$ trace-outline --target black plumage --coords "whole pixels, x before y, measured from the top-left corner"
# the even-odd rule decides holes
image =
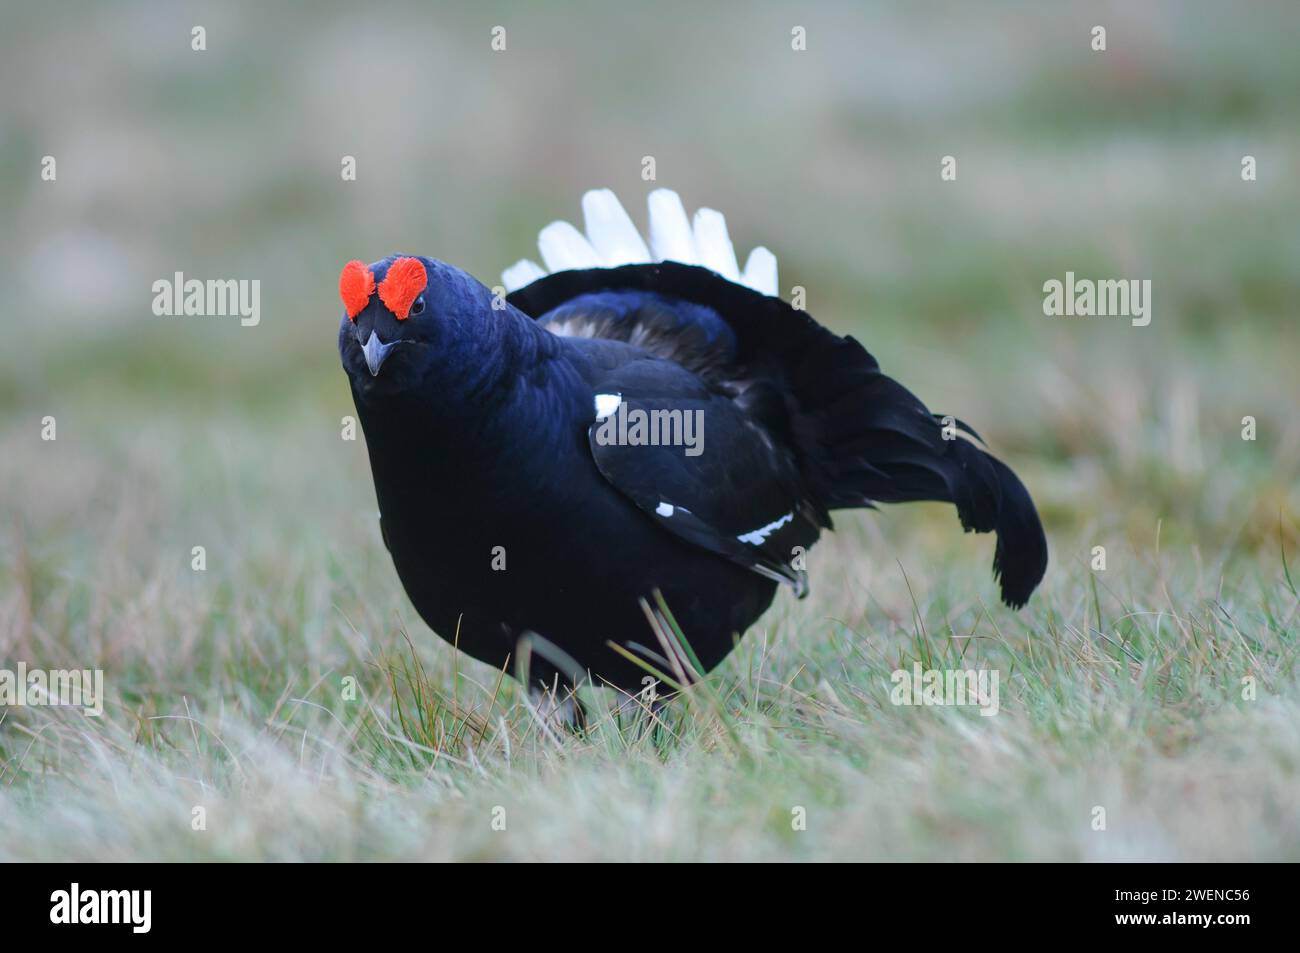
[[[403,586],[426,624],[470,655],[498,668],[521,656],[521,639],[530,643],[530,681],[567,684],[584,677],[639,692],[646,672],[609,645],[613,642],[662,670],[666,663],[641,605],[658,590],[705,671],[715,666],[770,604],[779,583],[806,592],[802,555],[831,524],[830,510],[916,500],[951,501],[965,530],[997,533],[994,573],[1009,606],[1023,606],[1046,569],[1047,545],[1033,502],[1013,472],[986,452],[968,426],[953,440],[918,398],[887,376],[858,341],[831,333],[802,311],[704,268],[670,261],[557,271],[501,299],[458,268],[420,257],[427,282],[410,303],[384,289],[395,256],[368,266],[380,293],[356,292],[339,331],[340,352],[367,441],[384,536]],[[620,414],[635,420],[637,411],[660,411],[659,422],[702,420],[702,443],[696,448],[612,440]]]

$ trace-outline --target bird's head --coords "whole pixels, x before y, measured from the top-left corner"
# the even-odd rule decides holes
[[[365,396],[393,394],[425,384],[431,378],[448,387],[480,365],[493,346],[493,293],[462,270],[433,259],[407,256],[392,256],[368,265],[356,260],[347,263],[340,274],[339,289],[344,308],[339,335],[340,358],[357,394]]]

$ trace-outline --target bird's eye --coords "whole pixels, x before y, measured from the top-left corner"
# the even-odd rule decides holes
[[[421,296],[414,301],[409,312],[410,316],[416,316],[422,314],[425,308],[425,302],[423,296]]]

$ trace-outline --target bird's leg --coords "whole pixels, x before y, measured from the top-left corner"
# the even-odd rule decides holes
[[[576,694],[574,687],[562,681],[557,673],[549,683],[535,683],[529,691],[531,705],[540,718],[548,724],[556,725],[575,732],[583,730],[586,725],[586,713]]]

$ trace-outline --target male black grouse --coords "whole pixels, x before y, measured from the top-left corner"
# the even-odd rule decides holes
[[[646,673],[610,644],[671,673],[641,605],[658,589],[704,671],[715,667],[772,602],[778,583],[806,593],[803,554],[831,523],[829,510],[920,500],[953,502],[964,530],[998,533],[993,568],[1006,604],[1022,607],[1046,571],[1046,539],[1029,493],[1010,469],[982,449],[977,435],[962,422],[933,415],[853,338],[838,336],[777,297],[776,259],[766,248],[755,248],[740,271],[722,214],[701,208],[690,223],[678,195],[664,188],[650,193],[648,245],[610,190],[584,195],[585,236],[565,221],[552,223],[538,237],[543,267],[523,260],[503,273],[505,296],[453,266],[431,258],[392,256],[369,265],[349,261],[339,278],[344,313],[338,343],[368,447],[384,538],[406,593],[431,629],[466,653],[498,668],[528,647],[530,682],[569,686],[584,678],[638,692]]]

